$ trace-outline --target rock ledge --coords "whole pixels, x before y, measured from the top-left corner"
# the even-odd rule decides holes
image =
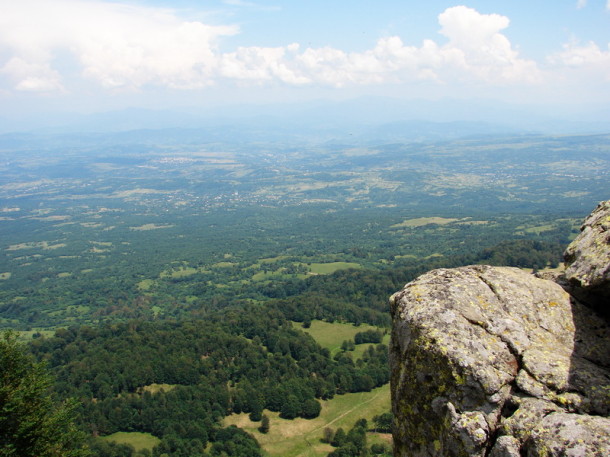
[[[572,296],[556,282],[539,278],[516,268],[477,266],[434,270],[421,276],[390,298],[394,326],[390,355],[392,373],[392,401],[395,420],[394,439],[396,456],[481,456],[504,457],[527,456],[610,456],[610,327],[605,320]],[[606,288],[610,259],[606,266],[585,267],[586,248],[573,255],[572,270],[582,272],[569,277],[569,282],[585,290]],[[610,221],[610,203],[596,218]],[[573,279],[581,274],[590,279]],[[605,280],[594,279],[605,275]]]

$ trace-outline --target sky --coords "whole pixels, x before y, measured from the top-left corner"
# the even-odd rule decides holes
[[[387,96],[402,99],[490,99],[509,103],[548,106],[551,111],[555,106],[610,107],[610,0],[483,0],[477,1],[339,0],[0,0],[0,117],[69,111],[90,113],[136,107],[154,109],[196,108],[232,104],[296,103],[322,99],[341,100],[366,96]]]

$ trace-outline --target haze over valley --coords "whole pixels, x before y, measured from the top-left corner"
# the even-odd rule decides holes
[[[465,6],[446,2],[308,2],[301,4],[232,0],[215,1],[0,0],[0,331],[0,356],[3,370],[28,374],[5,377],[0,392],[27,393],[0,398],[0,455],[127,457],[286,457],[391,456],[392,446],[388,350],[391,323],[388,297],[428,270],[476,264],[513,266],[532,272],[563,271],[563,249],[578,235],[583,218],[608,196],[610,177],[610,2],[539,2],[535,7],[517,2],[474,1]],[[20,439],[19,424],[40,423],[33,439]]]

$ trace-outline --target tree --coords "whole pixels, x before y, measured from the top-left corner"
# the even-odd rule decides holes
[[[269,432],[270,426],[270,421],[268,416],[266,415],[262,415],[261,424],[259,428],[259,430],[260,432],[265,434]]]
[[[392,432],[393,413],[387,412],[380,415],[378,415],[373,418],[373,422],[375,423],[375,432],[390,433]]]
[[[51,378],[42,364],[36,363],[31,355],[27,354],[17,341],[15,334],[11,332],[5,332],[0,339],[0,455],[15,457],[81,457],[91,455],[82,445],[84,437],[75,427],[72,421],[73,403],[56,403],[50,395]]]
[[[289,395],[284,403],[281,408],[280,417],[286,419],[293,419],[297,417],[300,409],[299,400],[293,395]]]
[[[344,430],[340,426],[336,431],[332,440],[330,444],[335,447],[340,447],[344,445],[346,441],[347,437],[347,436]]]
[[[325,427],[323,431],[323,437],[321,441],[325,443],[329,443],[329,444],[333,441],[334,435],[334,431],[333,429],[329,427]]]
[[[321,404],[316,400],[312,398],[305,400],[302,406],[301,411],[301,417],[308,419],[312,419],[318,417],[320,413],[321,409]]]

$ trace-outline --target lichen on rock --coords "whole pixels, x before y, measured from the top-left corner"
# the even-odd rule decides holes
[[[573,293],[601,313],[610,317],[610,200],[600,203],[596,209],[585,220],[581,228],[581,233],[567,248],[564,254],[566,265],[565,279],[574,287]]]
[[[610,435],[608,425],[610,410],[610,329],[607,322],[578,301],[556,282],[540,278],[515,268],[476,265],[452,269],[438,269],[422,275],[390,298],[393,321],[392,341],[390,353],[393,413],[395,417],[394,438],[396,456],[482,456],[509,457],[521,455],[582,455],[566,449],[591,450],[610,456]],[[596,266],[586,271],[608,271],[609,261],[606,270]],[[583,259],[587,255],[581,252],[576,258]]]

